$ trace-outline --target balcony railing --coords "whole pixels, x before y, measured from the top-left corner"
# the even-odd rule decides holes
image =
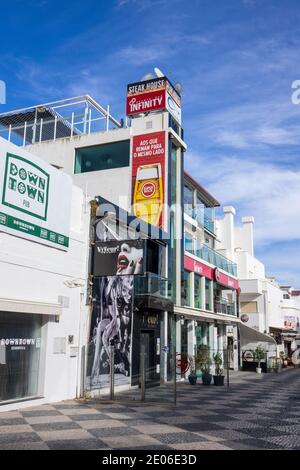
[[[226,300],[228,299],[219,298],[214,301],[214,309],[215,313],[221,313],[229,315],[233,315],[236,316],[235,306],[234,304]]]
[[[205,228],[211,232],[214,233],[215,227],[214,221],[206,215],[204,213],[204,228]]]
[[[17,145],[22,146],[40,143],[44,141],[55,141],[61,138],[72,138],[76,136],[94,133],[95,132],[106,132],[112,129],[123,127],[124,123],[118,121],[111,115],[109,106],[105,109],[88,95],[84,95],[22,109],[12,111],[0,114],[0,137],[1,137]]]
[[[172,299],[172,283],[166,278],[157,275],[153,273],[147,273],[144,275],[139,275],[135,276],[135,295],[149,295],[162,298],[168,299]]]
[[[199,258],[217,267],[222,269],[228,273],[237,276],[237,266],[236,264],[214,250],[204,244],[198,249],[193,249],[190,244],[186,244],[185,249]]]
[[[193,207],[189,204],[185,204],[184,206],[184,210],[186,214],[187,214],[193,219],[197,221],[199,225],[200,225],[212,233],[216,232],[215,231],[215,224],[213,219],[206,214],[205,213],[205,208],[204,210],[200,210]]]

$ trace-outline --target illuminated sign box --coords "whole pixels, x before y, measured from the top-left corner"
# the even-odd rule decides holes
[[[181,97],[175,89],[167,79],[166,76],[162,78],[156,78],[140,82],[129,84],[127,88],[126,113],[128,117],[133,117],[139,114],[162,110],[167,110],[180,125],[181,123]]]

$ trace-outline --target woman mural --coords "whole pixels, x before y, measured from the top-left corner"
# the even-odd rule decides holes
[[[103,385],[108,384],[109,380],[110,364],[110,345],[114,340],[115,349],[115,383],[129,383],[130,377],[130,344],[133,303],[133,295],[134,275],[143,273],[143,248],[140,240],[134,241],[122,242],[114,242],[106,247],[118,246],[115,254],[114,252],[114,268],[115,275],[95,278],[95,299],[93,315],[93,322],[91,344],[93,352],[90,379],[91,386]],[[108,259],[112,260],[111,252],[106,248],[105,253],[106,259],[104,264],[107,264]]]

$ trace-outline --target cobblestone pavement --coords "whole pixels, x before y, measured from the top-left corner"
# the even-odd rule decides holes
[[[300,449],[300,369],[286,370],[279,374],[265,374],[261,376],[251,373],[232,374],[232,382],[230,388],[222,387],[182,384],[178,384],[178,399],[176,408],[172,405],[169,394],[169,403],[163,403],[164,399],[155,404],[142,403],[101,403],[94,401],[70,401],[0,413],[0,449],[128,449],[159,449],[194,450],[198,449],[217,450],[242,449]],[[153,393],[158,393],[157,388]]]

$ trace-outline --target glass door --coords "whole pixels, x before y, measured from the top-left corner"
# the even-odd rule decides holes
[[[39,368],[41,341],[41,315],[36,315],[0,312],[0,401],[18,400],[23,398],[34,397],[38,395],[38,388]]]

